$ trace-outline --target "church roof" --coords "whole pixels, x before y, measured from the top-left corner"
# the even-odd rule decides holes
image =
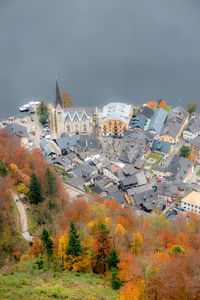
[[[62,102],[59,89],[58,82],[56,79],[56,96],[55,105],[55,109],[59,104],[62,108]]]

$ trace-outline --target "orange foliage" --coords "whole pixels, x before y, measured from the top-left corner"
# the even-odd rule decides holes
[[[167,106],[166,102],[162,100],[159,105],[159,109],[160,108],[166,109],[167,107]]]
[[[29,255],[31,256],[38,257],[40,253],[42,253],[44,249],[42,245],[42,243],[38,237],[35,237],[33,241],[33,244],[29,251]]]
[[[170,230],[163,230],[159,235],[160,238],[165,248],[171,248],[176,242],[176,240],[173,234]]]
[[[153,101],[150,101],[146,103],[146,107],[147,106],[153,110],[155,110],[157,107],[157,103],[154,99]]]
[[[197,159],[198,158],[194,157],[196,156],[191,154],[186,158],[195,162]]]
[[[121,254],[120,255],[119,257],[120,261],[118,265],[119,272],[118,273],[118,278],[123,282],[129,281],[133,279],[136,280],[136,279],[140,279],[142,278],[142,274],[140,266],[139,266],[135,260],[133,255],[129,252]]]

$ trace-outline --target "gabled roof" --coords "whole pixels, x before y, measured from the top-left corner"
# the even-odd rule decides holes
[[[137,114],[139,115],[143,115],[149,119],[151,119],[152,115],[153,117],[154,110],[153,110],[147,106],[143,106],[138,110]]]
[[[162,108],[159,108],[155,110],[153,116],[149,125],[148,130],[156,131],[156,132],[160,134],[162,131],[164,124],[164,123],[166,119],[168,114],[167,111]]]
[[[92,108],[90,107],[67,107],[69,108],[64,108],[64,118],[65,122],[67,120],[71,122],[72,122],[76,121],[81,122],[85,119],[86,120],[88,120],[92,118]]]
[[[196,137],[190,141],[190,144],[194,146],[199,149],[200,149],[200,136],[198,136]]]
[[[56,96],[55,105],[55,109],[59,104],[62,108],[62,102],[59,89],[58,82],[56,79]]]
[[[139,116],[135,116],[131,119],[130,123],[130,127],[133,128],[139,128],[144,130],[145,126],[146,128],[150,122],[150,118],[149,120],[146,116],[142,115],[137,115]]]
[[[80,135],[74,135],[72,136],[65,136],[55,139],[55,141],[58,146],[61,150],[64,149],[65,149],[76,146],[80,139]]]
[[[200,118],[192,118],[188,123],[184,131],[188,131],[194,134],[200,131]]]
[[[172,145],[168,142],[161,141],[157,139],[154,139],[154,140],[151,146],[151,150],[153,151],[157,151],[159,152],[168,154],[171,146]]]
[[[6,130],[8,134],[13,134],[18,136],[19,137],[28,137],[28,132],[26,127],[16,123],[10,123],[6,125],[5,130]]]

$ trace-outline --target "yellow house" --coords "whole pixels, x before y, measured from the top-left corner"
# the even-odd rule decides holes
[[[162,133],[160,136],[160,140],[162,141],[169,142],[172,144],[178,143],[179,141],[179,139],[184,129],[187,125],[189,120],[189,113],[185,111],[182,107],[177,107],[172,110],[171,110],[165,125]]]
[[[132,105],[128,105],[124,103],[110,103],[103,107],[102,119],[101,126],[102,134],[105,136],[123,136],[125,132],[128,128],[133,112],[133,108]]]

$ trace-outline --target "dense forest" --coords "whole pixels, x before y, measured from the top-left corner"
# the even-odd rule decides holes
[[[69,197],[60,178],[54,169],[43,160],[39,150],[33,150],[31,154],[21,147],[17,139],[2,131],[0,135],[0,247],[1,254],[0,261],[0,273],[9,276],[14,272],[27,272],[27,274],[42,274],[51,272],[60,276],[66,272],[78,274],[95,274],[107,279],[106,283],[119,294],[117,298],[122,300],[157,299],[200,299],[200,217],[194,214],[180,215],[173,221],[167,221],[160,211],[155,211],[152,217],[139,217],[129,208],[124,208],[114,200],[105,200],[97,195],[90,197],[81,197],[72,201]],[[26,203],[34,216],[37,228],[32,246],[24,241],[20,234],[16,208],[11,196],[13,192],[26,194]],[[112,299],[101,295],[98,299]]]

